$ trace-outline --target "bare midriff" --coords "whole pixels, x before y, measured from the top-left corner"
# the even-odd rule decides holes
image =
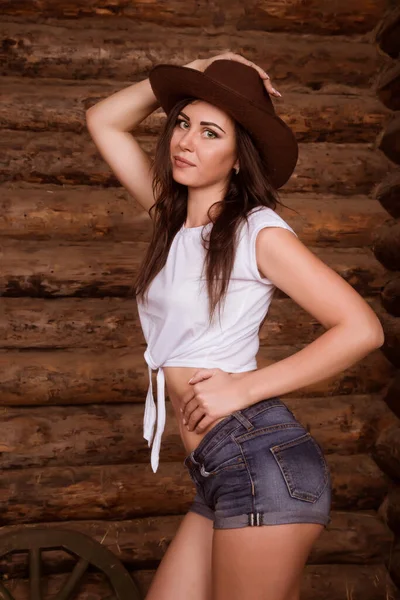
[[[188,381],[201,367],[169,367],[167,366],[163,368],[165,378],[166,394],[169,398],[173,407],[177,421],[180,434],[187,455],[195,449],[206,434],[219,422],[229,415],[225,415],[212,422],[204,431],[198,433],[193,430],[189,431],[183,423],[182,416],[180,408],[184,406],[184,398],[193,387]],[[239,379],[252,371],[237,373],[228,373],[234,378]]]

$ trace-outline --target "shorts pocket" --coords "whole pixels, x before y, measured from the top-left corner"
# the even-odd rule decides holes
[[[242,455],[237,455],[227,459],[222,462],[218,462],[214,465],[210,465],[206,460],[204,465],[202,465],[200,469],[200,473],[204,476],[214,476],[224,471],[233,471],[242,469],[247,468],[244,459]]]
[[[328,466],[321,448],[314,438],[308,433],[284,443],[270,447],[270,450],[279,466],[284,478],[289,492],[292,497],[302,500],[314,503],[318,500],[327,485],[329,478],[329,473]]]

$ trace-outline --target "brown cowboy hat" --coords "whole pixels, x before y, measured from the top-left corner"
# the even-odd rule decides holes
[[[271,184],[277,189],[285,184],[294,170],[298,159],[298,145],[292,129],[276,114],[270,97],[259,74],[255,68],[235,60],[225,59],[216,59],[203,72],[189,67],[165,64],[158,64],[149,72],[149,78],[152,89],[163,110],[168,114],[177,102],[186,97],[192,97],[204,100],[224,110],[246,128],[252,137],[265,163]]]

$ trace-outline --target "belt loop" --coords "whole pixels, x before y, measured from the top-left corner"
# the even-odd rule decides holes
[[[233,415],[248,431],[254,428],[254,426],[248,418],[244,416],[240,410],[239,410],[232,413],[232,417]]]

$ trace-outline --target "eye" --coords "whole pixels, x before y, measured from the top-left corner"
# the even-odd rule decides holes
[[[187,124],[188,123],[184,120],[182,119],[178,119],[177,118],[176,123],[179,127],[181,123],[183,123]]]
[[[213,137],[209,138],[210,139],[218,138],[219,136],[213,131],[209,129],[204,130],[208,133],[211,133]],[[187,125],[189,124],[184,120],[178,118],[176,121],[176,126],[177,124],[179,128],[180,126],[180,124],[183,123]]]

